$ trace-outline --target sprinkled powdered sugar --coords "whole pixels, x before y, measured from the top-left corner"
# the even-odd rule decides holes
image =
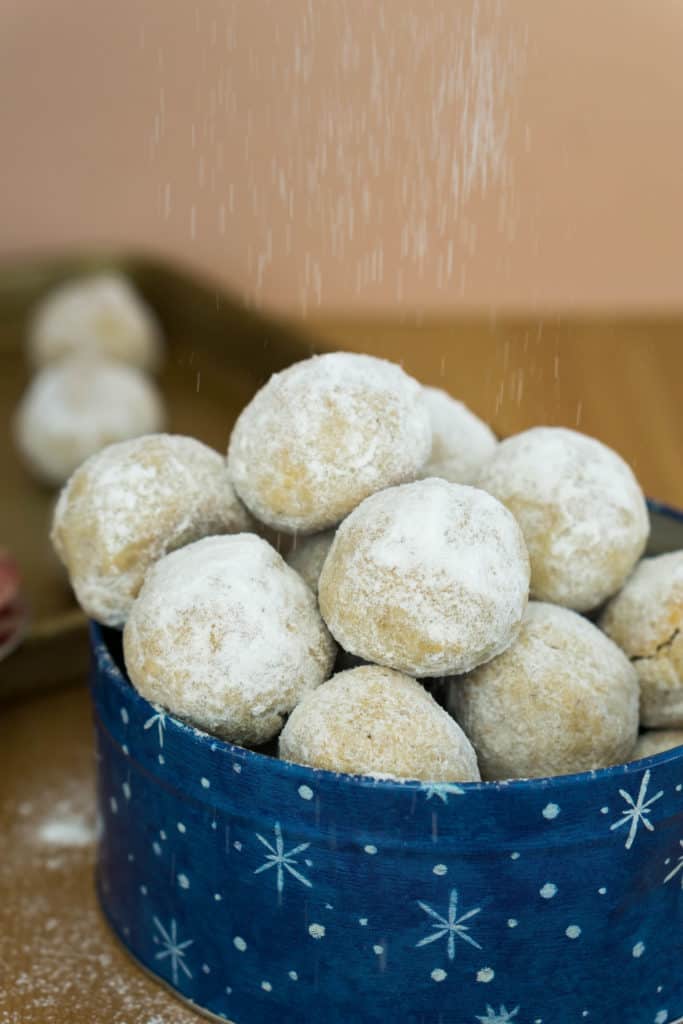
[[[54,816],[42,822],[38,830],[38,836],[41,841],[54,846],[71,848],[90,845],[97,839],[98,829],[82,815],[66,815]]]
[[[414,679],[386,668],[367,666],[340,673],[304,698],[293,711],[280,737],[279,751],[281,758],[329,770],[371,775],[376,778],[408,778],[429,781],[478,781],[479,774],[475,752],[466,736],[455,722]]]
[[[483,778],[490,780],[558,775],[627,762],[635,744],[638,730],[638,685],[635,672],[620,649],[589,621],[564,607],[530,601],[517,639],[502,655],[463,678],[450,681],[448,706],[475,746]]]
[[[630,657],[639,676],[641,687],[641,720],[644,725],[652,727],[670,726],[676,728],[683,728],[683,550],[642,560],[619,594],[610,601],[600,620],[600,626]]]
[[[234,493],[223,458],[215,451],[191,438],[159,433],[113,445],[91,457],[74,473],[60,496],[55,510],[52,538],[55,549],[68,570],[79,603],[90,616],[107,625],[122,626],[149,566],[166,553],[203,536],[247,529],[251,520]]]
[[[334,539],[334,529],[320,533],[296,538],[286,558],[287,563],[300,574],[303,579],[316,595],[318,591],[318,583],[321,571]]]
[[[425,478],[440,477],[455,483],[470,484],[475,483],[483,465],[494,453],[498,443],[495,435],[488,425],[469,410],[467,406],[439,388],[424,387],[423,399],[429,412],[433,434],[432,450],[429,460],[420,475]]]
[[[322,616],[343,648],[361,657],[420,677],[463,672],[505,650],[516,634],[528,598],[529,565],[522,535],[512,515],[497,501],[478,489],[432,479],[382,491],[363,502],[340,526],[320,577],[319,596]]]
[[[82,1020],[84,1006],[88,1006],[87,1024],[187,1024],[196,1017],[138,970],[132,968],[124,951],[115,944],[96,904],[95,889],[92,883],[98,826],[92,780],[83,766],[89,765],[93,752],[82,742],[88,715],[84,708],[82,728],[77,734],[78,753],[59,751],[59,778],[34,772],[16,777],[15,799],[4,802],[5,819],[0,844],[0,888],[5,899],[7,920],[15,919],[18,926],[0,935],[0,959],[9,968],[0,975],[0,1024],[45,1024],[54,1020]],[[67,760],[80,771],[64,771]],[[97,991],[96,1000],[87,995]]]
[[[29,330],[28,349],[31,361],[39,367],[74,352],[103,355],[145,369],[155,369],[160,362],[161,347],[159,326],[151,309],[145,305],[127,280],[118,274],[102,274],[68,282],[50,292],[37,308]]]
[[[495,496],[513,512],[523,531],[531,559],[532,573],[532,596],[583,611],[594,608],[621,586],[645,547],[650,528],[645,498],[630,468],[619,455],[595,439],[567,429],[537,427],[503,441],[483,469],[477,484]]]
[[[44,368],[34,378],[19,407],[15,423],[16,443],[34,471],[50,484],[62,484],[86,458],[109,444],[157,431],[163,426],[164,414],[161,399],[155,387],[143,373],[133,367],[97,357],[76,355]]]
[[[251,533],[228,537],[211,537],[197,542],[160,560],[149,572],[124,630],[124,655],[130,678],[142,695],[201,728],[240,744],[263,744],[280,730],[284,718],[307,691],[317,686],[330,674],[336,648],[322,621],[312,592],[269,544]]]
[[[259,519],[273,527],[294,532],[316,532],[336,524],[367,496],[382,488],[414,479],[430,453],[432,431],[419,384],[394,364],[373,357],[346,353],[333,353],[301,362],[271,378],[239,416],[231,438],[227,460],[238,495]]]

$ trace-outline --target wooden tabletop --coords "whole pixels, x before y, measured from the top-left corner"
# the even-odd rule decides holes
[[[0,718],[0,892],[0,1024],[188,1024],[198,1018],[144,975],[126,956],[107,930],[96,908],[93,886],[96,826],[93,783],[94,763],[87,692],[82,685],[3,706]],[[528,323],[520,324],[427,325],[324,323],[311,326],[334,346],[373,352],[403,360],[407,369],[463,398],[500,433],[510,433],[535,423],[561,423],[588,431],[617,448],[632,464],[649,494],[683,507],[683,478],[680,449],[683,433],[683,327],[678,323],[607,324]]]

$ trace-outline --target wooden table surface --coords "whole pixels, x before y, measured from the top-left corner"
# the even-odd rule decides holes
[[[92,882],[96,829],[93,782],[94,763],[87,693],[82,685],[3,706],[0,716],[0,992],[0,1024],[188,1024],[198,1018],[139,971],[110,936],[97,911]],[[470,325],[351,324],[338,321],[312,325],[331,345],[377,353],[403,360],[406,368],[427,382],[448,388],[491,422],[499,433],[510,433],[535,423],[560,423],[593,433],[619,450],[629,460],[650,495],[683,506],[680,445],[683,438],[683,323],[563,324],[559,322]]]

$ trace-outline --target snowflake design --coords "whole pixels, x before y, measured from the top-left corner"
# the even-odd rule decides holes
[[[165,711],[158,705],[154,704],[155,714],[146,721],[143,726],[143,730],[148,730],[156,724],[158,733],[158,739],[160,750],[164,746],[164,733],[166,726],[166,720],[167,716]]]
[[[650,781],[651,773],[649,769],[643,775],[638,795],[635,801],[631,794],[620,788],[619,793],[628,806],[621,818],[610,826],[611,831],[622,827],[630,822],[630,827],[625,844],[625,848],[630,850],[635,840],[640,823],[649,831],[654,831],[654,826],[648,818],[653,804],[663,796],[663,791],[659,791],[652,797],[646,800],[648,786]]]
[[[464,795],[464,790],[455,784],[451,783],[437,783],[424,783],[421,787],[428,801],[436,797],[446,804],[448,801],[448,795]]]
[[[286,852],[280,822],[275,822],[274,831],[275,840],[274,845],[257,832],[256,837],[268,851],[264,863],[253,872],[258,874],[276,867],[277,875],[277,890],[280,895],[284,891],[284,874],[285,870],[305,886],[312,887],[312,883],[292,865],[297,864],[296,856],[309,848],[310,843],[300,844]]]
[[[455,956],[455,941],[457,937],[479,949],[483,948],[468,934],[469,926],[463,923],[479,913],[481,908],[476,908],[458,917],[458,892],[454,887],[450,893],[447,916],[442,916],[426,903],[418,901],[418,905],[434,921],[431,925],[433,932],[418,942],[416,948],[421,947],[448,936],[447,947],[448,958],[452,961]]]
[[[677,864],[664,880],[664,883],[667,883],[673,879],[679,872],[683,872],[683,854],[681,854],[678,858]],[[681,887],[683,890],[683,873],[681,875]],[[683,849],[683,840],[679,840],[679,844]]]
[[[171,919],[169,931],[167,931],[156,916],[153,916],[153,922],[160,935],[163,948],[155,955],[155,959],[160,960],[170,958],[172,978],[175,987],[178,983],[178,973],[179,967],[187,977],[191,979],[192,975],[185,961],[185,951],[195,940],[189,939],[182,942],[178,942],[177,927],[175,919]]]
[[[478,1016],[477,1019],[481,1024],[509,1024],[517,1015],[519,1011],[519,1006],[512,1010],[508,1011],[505,1005],[501,1005],[498,1012],[491,1006],[487,1004],[485,1016]]]

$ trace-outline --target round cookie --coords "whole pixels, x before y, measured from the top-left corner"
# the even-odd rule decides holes
[[[313,593],[267,542],[250,533],[235,536],[207,537],[165,557],[152,567],[130,612],[123,635],[125,665],[133,683],[144,697],[201,729],[242,745],[260,745],[275,735],[300,698],[330,675],[336,648],[320,617]]]
[[[148,370],[158,368],[162,349],[159,325],[154,314],[124,277],[115,273],[104,273],[69,281],[50,292],[36,308],[29,330],[28,355],[34,366],[42,366],[74,353],[85,353],[101,355]]]
[[[421,478],[440,477],[454,483],[475,484],[483,466],[494,453],[498,443],[496,436],[487,424],[478,417],[463,403],[453,398],[446,392],[437,388],[423,387],[423,399],[429,412],[433,435],[432,448],[428,462],[421,472]]]
[[[645,732],[640,735],[630,759],[632,761],[639,760],[656,755],[683,745],[683,729],[677,730],[654,730]]]
[[[291,714],[280,737],[279,752],[282,759],[339,772],[430,781],[479,781],[479,774],[475,752],[466,736],[453,720],[414,679],[389,669],[376,666],[365,666],[337,674],[325,684],[304,697]]]
[[[590,622],[565,607],[530,601],[518,638],[502,655],[463,678],[450,681],[447,706],[476,748],[483,779],[492,780],[554,776],[589,770],[629,761],[638,735],[638,683],[635,671],[621,650]]]
[[[272,527],[291,532],[313,533],[334,526],[366,497],[383,488],[415,478],[430,453],[431,429],[420,385],[396,365],[377,358],[341,352],[307,359],[272,377],[240,414],[231,437],[228,455],[230,473],[239,496],[258,519]]]
[[[609,602],[600,619],[599,625],[622,649],[631,660],[638,674],[641,690],[641,723],[647,727],[662,727],[683,728],[683,550],[642,559],[620,592]]]
[[[593,609],[618,590],[644,550],[649,531],[649,520],[644,496],[630,468],[619,455],[595,439],[565,428],[536,427],[501,442],[492,458],[484,466],[477,484],[503,502],[516,517],[523,531],[532,564],[531,596],[582,611]]]
[[[326,558],[334,539],[334,531],[330,530],[315,534],[296,538],[286,557],[287,563],[298,572],[317,596],[319,578]]]
[[[153,434],[107,447],[84,462],[72,476],[61,493],[55,509],[51,536],[56,552],[67,569],[79,603],[89,616],[108,626],[122,626],[149,567],[166,553],[207,535],[236,532],[249,529],[251,520],[234,493],[224,459],[214,450],[193,439],[177,435]]]
[[[155,387],[142,372],[133,367],[96,357],[72,356],[41,369],[33,379],[18,408],[14,424],[17,446],[31,469],[40,479],[51,485],[61,485],[85,459],[107,445],[160,430],[163,426],[164,414],[161,399]]]
[[[339,526],[319,580],[319,602],[323,617],[344,651],[420,678],[464,672],[502,652],[515,637],[527,603],[530,568],[522,534],[513,516],[498,501],[482,491],[435,478],[387,489],[367,499]]]

